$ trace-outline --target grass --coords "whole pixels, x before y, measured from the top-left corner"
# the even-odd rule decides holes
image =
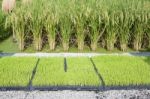
[[[67,85],[74,86],[74,85],[81,86],[97,86],[99,85],[99,81],[97,75],[95,73],[91,63],[90,62],[88,58],[67,58],[68,66],[67,72],[64,71],[64,63],[63,58],[42,58],[38,66],[36,75],[34,80],[33,81],[33,86],[58,86],[56,85],[63,86]]]
[[[95,63],[98,70],[102,76],[104,80],[106,86],[119,86],[136,85],[149,85],[150,83],[150,61],[150,57],[143,57],[125,56],[102,56],[98,57],[94,57],[93,59]]]
[[[20,52],[18,48],[17,44],[12,42],[14,40],[12,39],[14,38],[10,37],[6,39],[1,42],[0,43],[0,52],[10,52],[11,53],[16,52]]]
[[[37,60],[36,58],[22,57],[23,58],[17,57],[1,57],[0,60],[0,87],[12,87],[17,86],[17,87],[19,86],[24,87],[22,86],[27,86],[31,77],[33,69]]]

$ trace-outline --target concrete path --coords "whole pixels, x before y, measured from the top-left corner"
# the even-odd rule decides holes
[[[0,57],[9,56],[14,56],[21,57],[25,56],[38,57],[90,57],[94,56],[109,55],[120,55],[135,56],[150,56],[150,52],[134,52],[130,53],[110,53],[112,54],[104,53],[0,53]]]

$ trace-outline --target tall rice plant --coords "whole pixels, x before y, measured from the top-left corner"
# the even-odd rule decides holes
[[[70,18],[70,17],[63,15],[61,17],[61,22],[60,20],[61,24],[61,31],[62,39],[62,43],[64,51],[67,51],[69,48],[69,42],[72,30],[72,22]]]
[[[112,11],[109,15],[106,13],[106,22],[105,20],[106,24],[105,22],[106,26],[106,39],[105,37],[106,41],[106,46],[107,50],[111,50],[110,51],[114,49],[114,45],[116,41],[117,37],[116,38],[118,31],[118,30],[116,22],[117,20],[116,13]]]
[[[138,13],[135,17],[134,30],[134,34],[133,38],[134,36],[133,48],[137,51],[141,49],[143,41],[143,37],[145,33],[145,30],[147,22],[147,15],[146,17],[144,13],[139,15]]]
[[[24,50],[25,45],[24,40],[25,42],[25,29],[26,21],[24,17],[24,14],[22,13],[20,13],[16,15],[16,17],[17,21],[15,26],[16,26],[15,30],[16,34],[19,47],[20,50]],[[18,10],[23,10],[21,8]]]
[[[2,40],[10,34],[8,33],[6,33],[5,30],[5,18],[6,20],[5,15],[1,10],[0,12],[0,42]]]
[[[45,29],[46,29],[48,40],[49,45],[50,49],[50,50],[54,50],[55,49],[56,41],[55,43],[56,37],[56,35],[57,27],[59,19],[58,14],[54,5],[50,4],[49,5],[46,9],[45,7],[46,11],[46,18],[44,24]]]
[[[147,32],[146,32],[148,35],[149,40],[149,44],[148,48],[150,48],[150,13],[147,14],[148,19],[147,28]]]
[[[72,8],[71,6],[67,6],[67,4],[71,5],[72,2],[70,2],[66,0],[66,2],[62,2],[64,3],[60,5],[63,5],[59,7],[63,9],[62,11],[61,9],[60,16],[60,31],[62,39],[61,37],[61,39],[64,51],[68,51],[69,47],[69,43],[72,32],[72,25],[73,25],[71,12]]]
[[[149,14],[149,8],[150,0],[54,0],[32,0],[32,3],[28,0],[23,0],[22,5],[13,10],[13,12],[7,15],[6,20],[6,27],[11,27],[13,34],[13,38],[17,40],[17,42],[22,42],[22,40],[17,38],[22,36],[23,42],[26,36],[32,33],[34,38],[30,37],[33,41],[36,50],[41,50],[44,43],[43,40],[44,37],[48,37],[49,49],[54,50],[57,44],[62,43],[64,51],[69,49],[70,41],[77,41],[74,45],[78,45],[78,50],[83,50],[85,45],[89,45],[92,50],[96,50],[99,45],[99,41],[105,41],[104,46],[109,50],[113,50],[116,44],[122,51],[126,51],[128,46],[132,43],[132,47],[136,50],[140,50],[143,44],[145,47],[145,44],[148,38],[150,38],[149,29],[149,19],[150,21]],[[26,31],[32,32],[26,35]],[[24,10],[19,10],[22,6]],[[61,38],[57,38],[59,33]],[[75,40],[71,40],[71,38],[75,38]],[[24,48],[20,46],[20,50]],[[143,40],[144,37],[146,40]],[[23,33],[25,34],[18,34]]]
[[[128,10],[124,10],[119,12],[118,21],[119,19],[118,28],[119,28],[118,31],[118,35],[120,48],[122,51],[126,51],[127,49],[128,43],[131,35],[130,34],[130,30],[133,25],[133,21],[130,13]]]
[[[43,14],[43,1],[41,0],[37,0],[33,2],[32,1],[31,14],[30,26],[30,30],[31,30],[33,34],[33,40],[34,38],[33,42],[34,40],[33,44],[34,43],[35,50],[40,51],[42,48],[42,43],[43,45],[42,40],[42,32],[44,24],[44,20],[45,16],[44,15],[46,14]]]
[[[102,15],[97,13],[97,12],[92,11],[93,13],[91,15],[89,25],[91,29],[90,33],[89,34],[90,39],[91,41],[90,46],[93,51],[95,51],[96,50],[98,46],[98,42],[102,36],[105,30],[105,24],[104,24]]]
[[[17,21],[16,16],[16,14],[14,13],[12,13],[8,15],[7,16],[5,20],[5,29],[10,29],[11,27],[12,31],[12,36],[14,41],[16,41],[16,32],[15,31],[17,22],[16,24]]]
[[[84,5],[81,6],[80,4],[80,6],[76,5],[76,9],[75,7],[76,11],[74,17],[74,24],[76,28],[76,36],[78,48],[78,50],[83,50],[84,48],[84,42],[86,35],[86,18],[84,12],[86,8],[86,6]]]

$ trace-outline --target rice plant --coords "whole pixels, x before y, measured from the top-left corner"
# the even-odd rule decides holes
[[[119,17],[118,18],[119,22],[118,27],[119,28],[118,31],[118,36],[120,45],[120,49],[123,51],[126,51],[127,49],[128,44],[130,36],[130,30],[133,24],[133,21],[131,17],[129,16],[131,16],[130,12],[129,12],[126,10],[119,12]]]
[[[69,47],[69,43],[72,32],[72,28],[73,22],[72,21],[70,11],[71,13],[71,8],[70,7],[72,6],[66,7],[68,5],[64,4],[66,3],[64,2],[63,6],[62,6],[64,10],[61,11],[60,18],[60,28],[62,43],[64,51],[68,51]]]
[[[9,37],[7,36],[11,33],[6,33],[5,30],[5,22],[4,24],[5,20],[5,15],[1,10],[0,13],[0,41],[7,37]]]
[[[63,60],[65,60],[61,57],[57,58],[56,57],[54,58],[41,58],[38,66],[36,74],[33,80],[33,86],[97,86],[101,85],[101,84],[98,77],[95,72],[92,66],[92,64],[88,58],[82,58],[84,57],[76,58],[67,58],[68,66],[67,72],[64,71]],[[41,79],[42,77],[42,81]]]
[[[0,87],[27,87],[31,78],[33,69],[34,69],[35,65],[37,61],[37,58],[33,57],[3,57],[2,59],[1,57],[0,64],[1,67],[0,72]]]
[[[16,19],[17,17],[17,19],[15,31],[16,32],[17,40],[19,44],[17,45],[19,45],[19,49],[22,50],[24,50],[25,43],[24,45],[25,37],[25,24],[26,26],[25,22],[26,22],[23,15],[19,14],[21,15],[17,15]]]
[[[96,50],[98,46],[98,42],[104,33],[106,28],[105,24],[104,24],[102,15],[97,13],[98,12],[92,11],[94,13],[91,13],[90,19],[89,26],[91,29],[90,33],[89,34],[89,35],[91,42],[90,46],[93,51],[95,51]]]
[[[117,18],[115,12],[111,12],[111,14],[110,15],[106,14],[107,16],[105,17],[109,19],[106,19],[106,39],[105,37],[106,41],[106,44],[107,50],[111,50],[110,51],[114,49],[114,45],[116,41],[117,37],[116,36],[118,32],[117,23],[116,25]]]
[[[55,49],[56,41],[55,43],[56,38],[56,34],[58,22],[59,21],[58,14],[56,10],[55,5],[54,7],[52,3],[50,3],[46,9],[46,15],[47,13],[46,18],[44,25],[45,28],[47,33],[48,41],[50,49],[50,50],[54,50]]]
[[[25,41],[25,32],[26,22],[24,14],[25,16],[25,12],[22,11],[24,10],[23,7],[19,7],[21,8],[15,9],[17,10],[9,15],[8,16],[5,23],[6,28],[9,28],[11,24],[12,28],[13,36],[14,41],[15,39],[18,43],[18,46],[19,50],[22,50],[20,51],[24,50],[25,44],[24,39]]]
[[[150,49],[150,13],[147,14],[148,18],[147,28],[147,32],[149,39],[149,46],[148,46]]]
[[[94,57],[93,60],[98,70],[101,74],[104,79],[105,85],[108,86],[125,86],[136,85],[149,85],[150,83],[150,77],[149,79],[150,74],[149,69],[150,69],[149,64],[150,57],[144,57],[126,56],[100,56],[98,57]]]
[[[76,28],[76,38],[78,39],[76,39],[78,47],[78,50],[83,50],[84,48],[84,42],[86,35],[86,18],[84,13],[83,13],[86,8],[85,5],[79,6],[76,5],[76,10],[74,18],[74,24]],[[81,7],[81,9],[78,8]]]
[[[11,27],[12,31],[12,34],[13,40],[16,40],[16,35],[15,31],[16,25],[15,26],[16,22],[16,18],[15,13],[11,13],[9,16],[8,14],[5,20],[5,29],[10,29]]]
[[[70,18],[66,16],[62,16],[63,18],[61,20],[61,31],[62,39],[62,43],[64,51],[67,51],[69,48],[69,42],[72,30],[71,25],[72,27],[72,23],[71,19],[68,19]]]
[[[145,32],[146,24],[146,20],[144,19],[148,16],[145,16],[144,14],[142,15],[138,15],[137,14],[135,23],[134,28],[134,37],[133,48],[136,50],[140,50],[142,46],[143,37]]]
[[[44,24],[44,20],[45,16],[44,16],[43,12],[42,8],[43,10],[43,5],[42,7],[43,3],[42,0],[41,1],[39,0],[38,1],[34,1],[31,5],[32,6],[31,11],[31,15],[30,26],[30,30],[31,30],[33,34],[34,44],[35,50],[39,51],[40,50],[42,49],[42,32]]]
[[[31,32],[34,38],[30,37],[33,41],[36,50],[41,50],[44,44],[46,45],[44,38],[48,38],[49,49],[53,51],[56,47],[56,45],[61,46],[61,43],[64,50],[67,51],[69,48],[69,44],[73,43],[69,41],[74,41],[73,46],[77,46],[79,50],[84,50],[84,45],[88,45],[94,52],[101,44],[109,50],[114,50],[115,47],[119,48],[120,50],[125,51],[130,47],[134,48],[136,50],[140,50],[146,42],[143,38],[144,38],[147,33],[148,37],[145,38],[147,39],[149,38],[149,19],[150,21],[149,14],[149,9],[150,1],[146,0],[112,0],[114,1],[108,0],[68,0],[33,0],[31,1],[27,0],[23,0],[22,3],[18,4],[15,9],[11,13],[6,16],[6,20],[5,22],[7,27],[11,26],[12,30],[13,38],[17,40],[17,28],[17,24],[21,24],[20,22],[26,22],[22,24],[22,30],[23,32],[23,26],[25,30],[25,35],[29,36],[26,31]],[[20,7],[25,8],[19,11]],[[23,38],[26,39],[26,36]]]

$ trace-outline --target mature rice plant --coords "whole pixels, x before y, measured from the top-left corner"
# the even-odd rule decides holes
[[[146,27],[147,21],[148,23],[147,11],[145,11],[144,6],[144,1],[139,1],[136,6],[137,10],[136,8],[136,11],[134,11],[134,15],[133,13],[135,19],[134,23],[134,27],[133,40],[133,48],[136,50],[140,50],[142,46],[143,41],[143,37],[145,33]]]
[[[70,18],[70,17],[63,15],[64,16],[60,16],[62,17],[60,23],[61,21],[61,31],[62,39],[62,43],[64,51],[67,51],[69,48],[69,42],[72,30],[71,26],[72,28],[72,22]]]
[[[33,0],[22,0],[22,4],[27,5],[30,3],[32,3]]]
[[[43,5],[44,5],[42,0],[41,1],[39,0],[35,0],[37,1],[32,0],[35,1],[30,5],[32,6],[31,9],[31,17],[30,24],[30,28],[33,34],[34,44],[35,49],[38,51],[42,49],[42,32],[44,24],[45,13],[44,15],[43,10]]]
[[[65,2],[64,2],[61,7],[63,8],[63,9],[60,14],[60,30],[62,39],[62,43],[64,51],[67,51],[69,48],[69,43],[72,32],[72,27],[73,23],[71,17],[71,9],[72,9],[70,5],[68,8],[67,4],[69,3]]]
[[[89,34],[89,35],[91,42],[90,46],[93,51],[95,51],[97,49],[98,43],[98,42],[102,36],[106,28],[105,23],[104,25],[102,14],[100,14],[94,10],[95,11],[92,11],[90,18],[89,26],[91,29],[90,33]]]
[[[24,50],[25,46],[25,40],[27,35],[26,33],[27,29],[26,27],[28,24],[27,25],[28,21],[28,13],[26,12],[26,8],[22,6],[21,6],[9,15],[8,16],[5,23],[6,27],[9,27],[11,24],[12,28],[11,26],[13,34],[13,39],[17,41],[19,50],[22,50],[20,51]]]
[[[55,43],[56,37],[56,35],[57,27],[59,19],[58,14],[55,7],[53,3],[49,3],[51,4],[48,4],[48,6],[46,10],[46,17],[44,25],[47,33],[48,41],[50,49],[50,50],[54,50],[55,49],[56,41]]]
[[[54,51],[56,44],[60,44],[62,41],[63,49],[68,51],[69,47],[70,41],[76,41],[74,46],[78,45],[78,50],[83,50],[85,45],[89,45],[92,50],[96,50],[98,46],[98,42],[104,41],[103,46],[112,51],[115,47],[119,47],[122,51],[126,51],[128,46],[129,45],[135,49],[135,50],[139,50],[144,44],[146,40],[142,40],[144,38],[148,39],[149,35],[149,19],[150,21],[149,14],[149,10],[150,0],[91,0],[54,0],[56,1],[50,0],[33,0],[31,1],[27,0],[23,0],[20,7],[17,4],[17,8],[13,10],[13,12],[6,16],[6,27],[11,26],[13,33],[13,38],[19,38],[16,37],[18,33],[15,31],[22,31],[24,29],[29,31],[33,34],[33,38],[31,37],[29,38],[33,39],[34,46],[36,50],[41,50],[44,43],[42,38],[48,37],[49,49]],[[25,9],[19,11],[22,6]],[[26,22],[21,25],[17,26],[22,22]],[[23,29],[19,30],[18,27]],[[61,38],[55,38],[59,36]],[[148,37],[145,36],[147,33]]]
[[[76,10],[74,17],[74,24],[76,28],[76,36],[77,40],[78,50],[83,50],[84,48],[84,42],[86,35],[86,27],[87,29],[86,24],[86,17],[84,11],[85,13],[86,7],[82,1],[80,6],[78,5],[75,6],[75,12]]]
[[[106,22],[106,39],[105,37],[106,41],[106,44],[107,50],[111,50],[110,51],[114,49],[114,45],[116,41],[117,37],[116,36],[118,32],[118,30],[116,22],[117,20],[116,13],[112,11],[109,15],[107,13],[106,16],[107,14],[106,19],[107,17]]]
[[[119,28],[118,31],[118,35],[120,48],[122,51],[126,51],[127,49],[128,43],[130,36],[130,30],[133,24],[133,22],[132,17],[129,16],[131,16],[130,12],[125,9],[124,10],[119,12],[118,15],[119,13],[118,20],[119,20],[118,27]]]
[[[144,13],[140,15],[136,14],[138,15],[135,16],[136,18],[134,26],[134,37],[133,48],[136,50],[140,50],[142,46],[143,41],[143,37],[144,35],[147,22],[146,19],[147,21],[147,15],[146,17]]]
[[[150,47],[150,13],[147,14],[148,18],[147,28],[147,32],[149,39],[149,49]]]
[[[5,26],[4,22],[5,20],[5,16],[3,12],[1,10],[0,13],[0,41],[7,37],[9,37],[7,36],[11,33],[8,32],[7,34],[5,31],[5,27],[3,26]]]
[[[16,40],[16,35],[15,31],[16,25],[15,25],[17,21],[16,22],[16,17],[15,13],[12,13],[8,15],[7,16],[5,20],[5,29],[9,29],[12,28],[13,41],[14,40]]]
[[[24,45],[25,37],[25,28],[26,22],[23,15],[25,14],[22,13],[18,14],[17,12],[16,14],[16,21],[18,21],[14,23],[16,28],[15,27],[16,38],[18,42],[19,48],[20,50],[24,50],[24,49],[25,43]],[[21,10],[23,9],[18,9]]]

